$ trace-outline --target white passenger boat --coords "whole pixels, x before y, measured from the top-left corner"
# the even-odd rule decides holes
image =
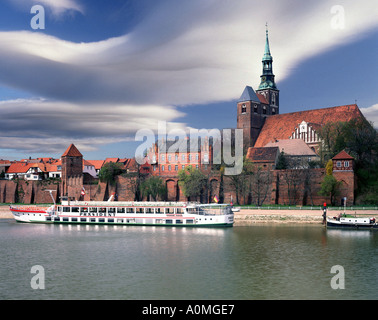
[[[11,206],[10,209],[14,216],[15,220],[19,222],[38,223],[82,224],[101,224],[124,225],[166,226],[185,227],[232,227],[234,222],[234,214],[232,210],[232,206],[228,204],[204,204],[177,202],[113,202],[105,201],[101,202],[95,201],[88,202],[82,201],[62,201],[63,204],[53,205],[48,208]]]

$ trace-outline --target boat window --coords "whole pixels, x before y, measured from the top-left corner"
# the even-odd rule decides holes
[[[118,224],[119,223],[123,223],[123,219],[117,219]]]
[[[153,213],[153,209],[151,208],[146,208],[145,211],[146,209],[146,213]]]
[[[59,206],[58,208],[58,212],[61,212],[62,211],[62,207]]]
[[[137,208],[136,211],[138,213],[144,213],[144,208]]]
[[[161,208],[155,208],[155,213],[161,213]]]
[[[91,213],[97,213],[97,207],[90,207],[89,210]]]
[[[77,222],[77,218],[74,217],[72,218],[71,219],[72,222]]]
[[[176,224],[183,224],[183,220],[176,220]]]
[[[86,212],[88,212],[88,208],[86,207],[80,207],[80,212],[88,213]]]
[[[80,222],[86,222],[88,220],[85,218],[80,218]]]
[[[177,213],[182,213],[182,209],[180,208],[175,209],[177,210]]]
[[[79,212],[79,207],[72,207],[72,212],[76,212],[75,213]]]
[[[125,213],[125,208],[117,208],[117,213]]]
[[[66,222],[70,221],[69,220],[68,217],[63,217],[63,221]]]
[[[166,224],[172,224],[172,220],[168,219],[166,220]]]
[[[134,213],[135,212],[134,208],[128,208],[126,209],[127,211],[125,212],[130,213]]]
[[[100,208],[98,208],[98,212],[101,213],[106,213],[106,208],[102,207]]]
[[[115,213],[116,208],[108,208],[108,213]]]
[[[55,216],[54,221],[60,221],[60,217],[56,217]]]
[[[105,222],[105,219],[103,218],[99,218],[99,222]]]
[[[96,219],[95,218],[91,218],[90,221],[91,222],[96,222]]]
[[[194,222],[194,220],[190,219],[189,218],[186,222],[186,224],[193,224]]]
[[[170,208],[165,208],[165,213],[170,213]]]
[[[70,207],[63,207],[63,212],[70,212]]]
[[[114,219],[109,218],[108,221],[108,223],[113,223],[114,221]]]

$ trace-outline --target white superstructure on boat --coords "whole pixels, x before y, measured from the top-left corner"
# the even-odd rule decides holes
[[[21,207],[11,206],[10,208],[16,220],[20,222],[41,223],[84,224],[103,224],[126,225],[180,226],[197,227],[205,226],[216,227],[224,227],[233,226],[234,220],[234,214],[232,210],[232,206],[228,204],[203,204],[179,202],[125,202],[93,201],[89,202],[81,201],[62,201],[61,205],[54,205],[48,208],[32,207]]]

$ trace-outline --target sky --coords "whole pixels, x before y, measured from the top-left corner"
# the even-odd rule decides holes
[[[268,23],[270,47],[273,58],[273,69],[280,94],[280,113],[284,113],[357,103],[366,118],[378,128],[378,7],[375,0],[310,0],[124,0],[2,0],[0,4],[0,159],[16,160],[31,157],[59,157],[73,142],[87,159],[104,159],[108,157],[134,157],[136,148],[143,142],[135,141],[136,131],[146,129],[156,132],[159,123],[166,122],[169,128],[188,129],[236,128],[236,102],[247,85],[257,89],[262,71],[261,60],[264,52],[266,23]],[[43,12],[31,9],[36,5],[42,6]]]

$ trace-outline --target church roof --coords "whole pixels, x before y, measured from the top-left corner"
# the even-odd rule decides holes
[[[267,117],[259,135],[254,146],[257,147],[263,147],[273,139],[288,139],[292,134],[296,127],[303,121],[304,121],[321,126],[327,123],[342,121],[346,122],[354,119],[364,117],[356,104],[352,105],[349,105],[327,108],[304,111],[274,115]]]
[[[238,102],[242,102],[249,101],[260,102],[260,100],[257,95],[255,91],[254,91],[252,87],[248,86],[246,86]]]
[[[82,155],[79,151],[74,144],[71,144],[63,154],[62,157],[64,156],[77,157],[82,157]]]

